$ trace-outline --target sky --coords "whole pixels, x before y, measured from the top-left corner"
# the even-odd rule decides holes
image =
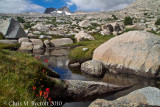
[[[116,10],[124,8],[128,5],[132,3],[132,2],[136,0],[0,0],[0,13],[18,13],[28,11],[36,12],[40,12],[42,13],[44,12],[46,8],[52,7],[57,8],[57,9],[63,7],[61,6],[66,6],[73,12],[78,11],[76,10],[89,11],[107,11]]]

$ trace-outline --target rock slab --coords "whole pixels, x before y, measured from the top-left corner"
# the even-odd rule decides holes
[[[25,32],[22,28],[19,22],[12,18],[10,18],[6,20],[2,20],[1,18],[0,23],[0,31],[4,36],[6,39],[17,39],[23,37],[27,37],[26,33]]]
[[[122,34],[122,35],[113,38],[101,45],[96,49],[95,50],[93,55],[93,59],[101,61],[104,65],[106,69],[107,69],[111,72],[116,73],[124,73],[128,74],[141,76],[143,77],[152,78],[159,77],[160,65],[160,37],[151,33],[143,31],[130,31],[130,32]]]
[[[113,101],[109,101],[101,99],[97,99],[97,100],[91,103],[89,107],[103,107],[101,106],[106,107],[138,107],[136,106],[140,107],[143,106],[141,107],[148,106],[146,107],[151,106],[160,106],[160,90],[158,88],[152,87],[148,87],[144,88],[134,91],[127,95],[123,97],[117,99]]]

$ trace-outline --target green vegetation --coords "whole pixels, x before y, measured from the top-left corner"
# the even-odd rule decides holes
[[[80,42],[67,45],[67,46],[76,47],[75,49],[74,47],[74,49],[70,51],[69,56],[69,57],[71,60],[71,62],[79,62],[81,63],[87,60],[92,59],[93,52],[97,47],[113,37],[115,36],[109,35],[111,36],[104,35],[104,36],[100,34],[93,34],[93,35],[96,40],[92,41],[82,41]],[[88,49],[87,51],[83,51],[83,48],[88,48]]]
[[[49,99],[49,96],[46,98],[43,97],[43,93],[40,97],[40,92],[44,92],[48,87],[51,90],[53,90],[54,85],[57,84],[57,81],[50,81],[46,76],[46,74],[50,76],[53,75],[52,71],[42,64],[42,62],[37,60],[33,57],[30,56],[32,55],[16,52],[11,51],[7,50],[4,50],[4,48],[8,48],[12,47],[11,45],[1,44],[0,45],[1,48],[0,53],[0,78],[1,76],[0,81],[0,106],[3,107],[8,107],[10,106],[4,103],[5,102],[9,102],[13,101],[15,102],[19,102],[30,101],[28,102],[34,101],[38,102],[43,101],[45,101]],[[55,74],[54,74],[54,75],[58,76]],[[61,85],[63,84],[58,84]],[[23,107],[25,106],[20,106]]]
[[[112,15],[112,16],[114,20],[118,20],[118,18],[114,15]]]
[[[149,14],[148,13],[144,13],[145,16]]]
[[[134,31],[138,29],[128,28],[127,28],[121,33],[123,34],[125,32]]]
[[[23,18],[19,17],[17,17],[17,20],[21,23],[25,23],[25,20]]]
[[[53,17],[52,22],[53,23],[57,22],[56,21],[56,17]]]
[[[0,40],[4,39],[4,35],[0,32]]]
[[[0,51],[3,49],[14,49],[19,47],[21,45],[19,44],[4,44],[0,43]]]
[[[155,25],[160,25],[160,19],[159,17],[155,23]]]
[[[133,25],[133,18],[129,17],[125,17],[124,21],[124,25]]]
[[[36,24],[29,24],[32,22],[26,22],[28,23],[24,24],[24,29],[26,29],[30,28]]]

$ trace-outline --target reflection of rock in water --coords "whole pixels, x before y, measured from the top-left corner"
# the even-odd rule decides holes
[[[44,51],[46,50],[40,49],[36,50],[33,50],[33,54],[36,55],[42,55],[46,52]]]
[[[48,60],[48,66],[54,68],[60,67],[63,68],[67,68],[69,63],[69,61],[68,56],[51,56]]]
[[[149,86],[156,87],[156,84],[154,80],[150,80],[142,78],[137,78],[132,76],[128,76],[120,74],[113,74],[107,73],[102,80],[104,82],[110,83],[113,84],[122,85],[122,86],[135,84],[133,87],[124,91],[119,92],[111,96],[106,98],[106,99],[111,100],[118,98],[122,96],[126,95],[135,90]]]
[[[46,53],[45,51],[44,55],[53,56],[67,56],[69,52],[69,49],[55,49],[53,50],[46,50]]]

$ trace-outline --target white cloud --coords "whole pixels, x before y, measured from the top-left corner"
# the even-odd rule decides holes
[[[73,2],[66,2],[67,6],[69,7],[73,5]]]
[[[45,8],[41,6],[34,4],[30,1],[28,0],[0,0],[0,6],[1,10],[0,8],[0,13],[17,13],[27,11],[42,12],[44,12]]]
[[[47,2],[53,1],[51,0],[44,0]]]
[[[136,0],[69,0],[69,2],[65,2],[70,6],[73,5],[73,4],[77,6],[78,10],[98,10],[103,11],[116,10],[121,9],[125,7],[134,1]],[[69,5],[70,4],[72,5]]]

